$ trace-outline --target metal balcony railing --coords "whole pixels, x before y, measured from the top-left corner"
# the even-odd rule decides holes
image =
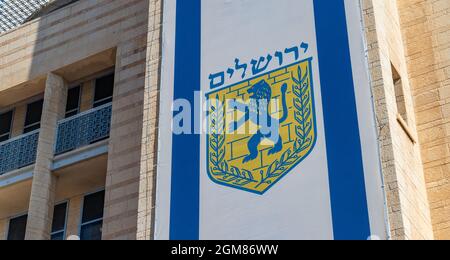
[[[55,149],[55,155],[59,155],[82,147],[108,138],[110,131],[112,108],[112,104],[108,104],[95,108],[77,115],[63,120],[58,123],[57,138]]]
[[[0,175],[1,175],[10,171],[16,170],[35,163],[39,136],[39,130],[34,131],[0,143]]]
[[[112,108],[112,104],[106,104],[58,122],[57,133],[57,138],[55,148],[55,155],[59,155],[94,143],[108,138],[110,131]],[[39,130],[34,131],[0,143],[0,175],[34,164],[36,160],[37,149],[39,136]]]

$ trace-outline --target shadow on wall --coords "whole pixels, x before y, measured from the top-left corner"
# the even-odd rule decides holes
[[[109,41],[110,45],[88,48],[90,42],[89,33],[77,30],[86,24],[83,15],[85,11],[80,10],[78,3],[95,5],[97,1],[59,0],[54,1],[48,0],[0,0],[0,26],[4,32],[0,36],[0,113],[5,109],[14,111],[13,130],[12,136],[21,142],[20,149],[32,159],[7,171],[8,176],[0,171],[0,177],[8,177],[13,172],[20,177],[28,176],[24,182],[17,184],[13,182],[5,188],[3,179],[0,188],[0,239],[49,239],[49,228],[42,229],[51,226],[56,203],[76,195],[104,188],[106,171],[106,159],[101,161],[99,166],[81,170],[75,179],[71,178],[70,187],[67,186],[68,181],[62,181],[61,176],[56,186],[56,174],[47,162],[53,160],[57,126],[59,121],[65,117],[66,103],[69,86],[77,80],[81,80],[108,69],[113,70],[116,58],[116,49],[117,41]],[[69,235],[78,233],[78,218],[71,227]],[[25,127],[31,119],[35,122],[32,130]],[[85,175],[96,170],[100,172],[94,177]],[[15,161],[20,160],[12,148],[10,157],[16,157]],[[18,146],[17,142],[10,140],[13,148]],[[11,163],[2,159],[0,166]],[[22,217],[20,222],[14,222],[15,217]],[[53,239],[55,227],[50,231]],[[31,104],[37,104],[31,110]],[[57,234],[62,238],[65,234]],[[33,139],[32,144],[27,139]],[[24,138],[29,134],[31,138]]]
[[[105,154],[65,167],[62,171],[52,169],[46,162],[53,160],[55,147],[58,156],[57,134],[60,132],[53,130],[63,128],[62,119],[70,117],[71,122],[84,122],[76,124],[67,123],[66,139],[71,139],[69,131],[80,131],[85,136],[91,133],[79,125],[97,126],[96,132],[108,129],[103,139],[108,139],[111,118],[110,95],[106,96],[103,106],[96,108],[103,116],[94,116],[95,98],[91,92],[95,92],[94,82],[88,86],[91,98],[86,116],[74,118],[81,110],[80,101],[87,83],[97,80],[91,79],[99,74],[113,73],[116,60],[117,39],[105,39],[106,44],[97,44],[91,35],[96,36],[97,27],[103,28],[101,20],[86,18],[102,10],[97,1],[53,0],[29,17],[28,27],[35,27],[34,42],[30,43],[33,49],[27,79],[43,78],[41,87],[44,97],[37,153],[34,166],[28,211],[28,216],[25,239],[38,240],[50,238],[57,240],[75,236],[96,240],[101,239],[103,218],[107,164],[107,158]],[[71,115],[66,115],[69,89],[80,85],[77,112]],[[111,86],[111,96],[114,86],[114,76],[107,86]],[[92,142],[85,142],[78,137],[73,137],[87,146]],[[60,207],[59,201],[69,201]],[[101,122],[106,122],[108,126],[100,125]],[[74,151],[82,146],[73,146]],[[65,223],[58,227],[54,225],[59,223]],[[88,122],[84,118],[93,118]],[[115,36],[108,31],[108,35]]]
[[[107,149],[108,158],[105,164],[107,181],[103,180],[102,186],[105,190],[105,200],[104,223],[101,227],[103,239],[136,239],[138,232],[138,209],[147,213],[144,228],[146,237],[150,237],[151,213],[153,207],[145,203],[139,204],[141,195],[140,185],[145,185],[145,193],[152,193],[150,177],[155,169],[145,170],[148,165],[153,165],[156,157],[151,154],[157,140],[156,121],[157,109],[155,104],[147,102],[148,112],[144,113],[144,101],[154,97],[158,83],[156,77],[152,79],[152,86],[148,88],[148,71],[155,73],[159,68],[159,54],[160,26],[161,0],[135,0],[131,1],[115,0],[88,0],[74,1],[60,0],[47,6],[38,13],[34,13],[31,20],[27,24],[7,33],[5,37],[0,37],[0,107],[15,105],[19,100],[31,97],[45,92],[45,100],[52,96],[55,102],[44,102],[44,112],[52,108],[55,115],[62,112],[52,106],[65,107],[59,101],[66,103],[64,85],[71,87],[91,80],[96,85],[99,74],[114,69],[114,97],[110,136]],[[38,161],[42,161],[38,168],[34,165],[33,178],[28,215],[26,238],[44,239],[49,236],[41,231],[51,223],[54,202],[70,199],[69,207],[73,207],[70,211],[67,226],[67,236],[80,233],[80,213],[86,193],[79,193],[77,198],[58,195],[62,185],[61,175],[80,176],[84,171],[79,168],[73,171],[79,174],[49,174],[48,165],[41,163],[50,160],[51,152],[39,152],[45,150],[52,151],[53,147],[54,134],[52,130],[57,123],[50,113],[44,113],[41,127],[39,138]],[[146,149],[142,148],[143,117],[146,117],[149,138],[145,141]],[[9,53],[13,58],[5,64],[2,52]],[[148,41],[154,43],[155,50],[149,53]],[[44,194],[34,191],[43,188],[51,191]],[[58,185],[54,185],[55,181],[47,176],[58,176]],[[141,154],[149,150],[145,156],[147,161],[141,161]],[[10,42],[6,48],[2,48],[3,42]],[[2,209],[2,200],[0,195],[0,214]],[[140,184],[143,177],[146,184]],[[149,22],[153,30],[149,32]],[[1,70],[2,66],[8,70]],[[52,193],[56,193],[55,200]]]

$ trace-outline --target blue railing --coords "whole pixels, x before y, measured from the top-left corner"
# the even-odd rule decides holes
[[[0,144],[0,175],[10,171],[16,170],[35,163],[39,136],[39,130],[28,133],[1,143]]]
[[[56,145],[55,148],[55,155],[59,155],[82,147],[109,138],[112,109],[111,103],[106,105],[84,112],[70,118],[62,120],[58,124]],[[39,129],[30,133],[0,143],[0,175],[34,164],[36,160],[37,149],[39,136]]]
[[[107,104],[79,114],[73,117],[62,120],[58,123],[57,138],[55,150],[55,154],[59,155],[76,149],[108,138],[109,137],[111,120],[112,108],[112,104]]]

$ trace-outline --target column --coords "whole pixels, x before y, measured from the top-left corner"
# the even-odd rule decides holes
[[[33,178],[28,217],[26,235],[26,240],[43,240],[50,239],[51,227],[53,214],[55,195],[56,177],[52,175],[51,168],[54,155],[54,147],[56,136],[57,121],[62,119],[64,115],[67,95],[67,87],[63,78],[50,72],[47,77],[45,89],[44,101],[38,145],[37,157],[33,172]]]

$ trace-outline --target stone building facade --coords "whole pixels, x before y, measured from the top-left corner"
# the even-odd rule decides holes
[[[76,236],[85,239],[152,239],[155,202],[155,184],[158,144],[159,91],[161,58],[161,40],[163,0],[81,0],[43,6],[44,13],[34,13],[31,20],[0,34],[0,116],[10,123],[0,135],[6,139],[0,143],[0,239],[56,239]],[[390,239],[450,239],[450,2],[446,0],[361,0],[361,9],[364,19],[367,52],[379,134],[379,143],[385,186]],[[38,113],[40,120],[33,120]]]

